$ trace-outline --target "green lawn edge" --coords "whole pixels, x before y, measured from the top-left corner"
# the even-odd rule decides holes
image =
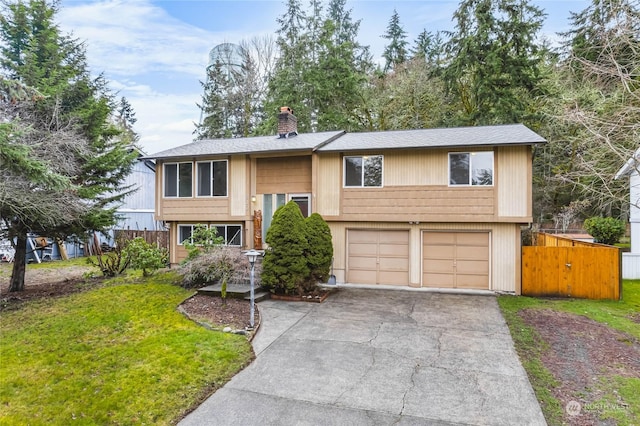
[[[174,285],[175,275],[171,272],[144,279],[135,276],[123,277],[105,282],[94,289],[59,298],[26,303],[16,311],[1,312],[0,331],[0,425],[33,424],[64,425],[71,424],[173,424],[248,364],[254,357],[251,345],[244,336],[208,330],[189,320],[177,311],[177,306],[194,293]]]
[[[557,381],[541,361],[541,355],[548,347],[532,327],[528,326],[518,314],[523,309],[549,309],[567,312],[584,316],[640,339],[640,325],[630,318],[640,312],[640,280],[623,280],[623,295],[620,301],[602,300],[537,298],[522,296],[502,295],[498,297],[498,304],[509,328],[517,352],[530,381],[548,425],[561,425],[564,407],[552,394],[552,389],[558,385]],[[616,377],[614,381],[607,384],[605,393],[596,406],[604,408],[599,417],[615,419],[618,425],[632,425],[640,422],[640,379]],[[621,399],[629,410],[619,410]]]

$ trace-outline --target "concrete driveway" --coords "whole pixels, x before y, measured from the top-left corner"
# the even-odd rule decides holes
[[[507,327],[493,296],[463,295],[418,292],[358,289],[341,289],[321,304],[296,302],[266,301],[259,304],[263,323],[253,342],[257,357],[254,362],[213,395],[179,425],[478,425],[542,425],[546,424],[525,372],[518,359]]]

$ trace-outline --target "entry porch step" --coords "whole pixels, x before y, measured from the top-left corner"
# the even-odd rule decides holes
[[[227,297],[232,298],[250,300],[250,286],[245,284],[227,284]],[[221,284],[219,283],[200,288],[196,292],[199,294],[221,297]],[[254,301],[259,302],[270,298],[270,293],[259,288],[254,288]]]

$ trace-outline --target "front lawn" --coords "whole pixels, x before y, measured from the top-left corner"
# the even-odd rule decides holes
[[[99,288],[57,299],[47,299],[26,303],[17,310],[0,313],[0,424],[172,424],[215,389],[219,388],[252,359],[253,353],[246,337],[207,330],[195,324],[176,311],[176,307],[193,293],[171,284],[174,275],[167,272],[136,283],[134,279],[120,279]]]
[[[502,296],[498,299],[501,309],[510,329],[518,353],[540,403],[547,421],[551,425],[596,422],[613,422],[606,424],[629,425],[640,424],[640,281],[628,281],[623,282],[623,299],[619,301],[596,301],[580,299],[558,299]],[[578,412],[567,407],[568,403],[580,403]]]

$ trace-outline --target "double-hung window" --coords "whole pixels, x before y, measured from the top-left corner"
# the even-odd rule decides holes
[[[481,152],[467,152],[449,153],[449,184],[452,186],[466,185],[477,186],[489,186],[493,185],[493,181],[494,159],[492,151],[485,151]]]
[[[373,155],[371,156],[344,156],[344,187],[382,187],[383,165],[383,155]]]
[[[227,160],[221,160],[219,161],[215,161],[197,162],[197,196],[202,197],[212,196],[217,197],[223,197],[227,196]]]
[[[192,197],[192,173],[193,163],[169,163],[164,165],[164,197]]]

